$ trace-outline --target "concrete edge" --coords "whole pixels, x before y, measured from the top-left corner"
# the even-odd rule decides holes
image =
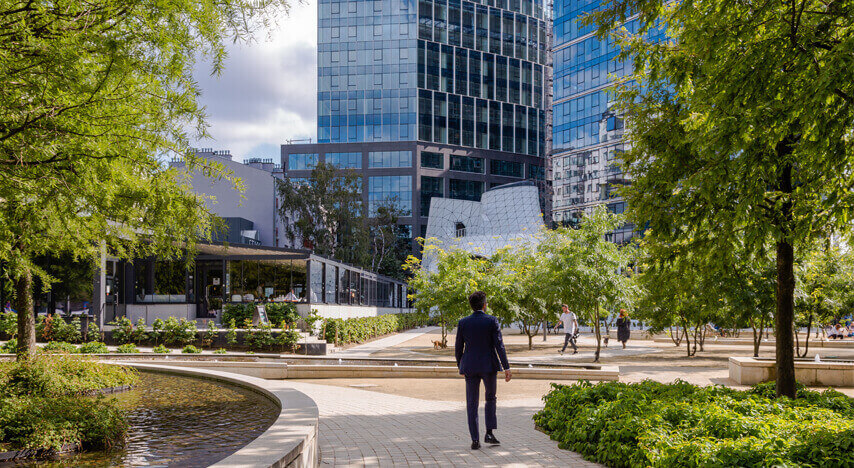
[[[132,367],[140,370],[193,377],[229,383],[254,391],[268,398],[280,407],[279,416],[264,433],[236,452],[211,466],[219,468],[258,467],[280,468],[289,467],[319,467],[320,459],[318,440],[319,413],[315,402],[308,396],[279,382],[227,372],[205,369],[189,369],[172,366],[132,362],[110,362],[110,364]]]

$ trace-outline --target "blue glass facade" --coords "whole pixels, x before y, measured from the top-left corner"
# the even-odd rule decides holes
[[[619,166],[620,153],[626,150],[623,141],[624,126],[621,116],[614,112],[612,98],[607,89],[617,80],[632,73],[632,63],[618,60],[619,48],[612,39],[600,40],[593,36],[593,26],[583,26],[580,21],[583,16],[605,4],[597,0],[557,0],[554,5],[553,84],[552,170],[553,178],[553,216],[556,221],[572,221],[587,209],[604,204],[613,212],[622,212],[626,205],[614,192],[619,186],[629,183]],[[614,240],[620,242],[632,236],[632,226],[627,226],[615,233]],[[663,39],[663,28],[649,32],[649,39],[658,40]],[[629,21],[623,26],[633,34],[637,29],[637,21]]]
[[[542,0],[369,0],[344,1],[321,0],[319,7],[318,49],[318,139],[320,143],[418,141],[541,156],[544,148],[545,111],[546,20]]]

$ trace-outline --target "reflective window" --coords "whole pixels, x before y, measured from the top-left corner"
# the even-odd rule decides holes
[[[420,193],[421,199],[421,216],[429,216],[429,210],[430,202],[433,197],[444,197],[444,182],[442,178],[438,177],[421,176],[421,189]]]
[[[451,155],[450,160],[451,164],[450,169],[454,171],[477,173],[484,173],[483,160],[484,159],[480,158],[467,156]]]
[[[348,153],[326,153],[325,157],[326,163],[341,169],[358,169],[362,168],[362,152],[350,152]]]
[[[523,163],[512,161],[492,160],[490,163],[490,173],[494,175],[522,178],[523,176]]]
[[[444,169],[444,155],[441,153],[421,151],[421,167],[430,168],[440,169]]]
[[[412,210],[412,176],[407,175],[403,176],[373,176],[369,177],[369,188],[368,197],[370,210],[372,214],[376,214],[376,208],[384,203],[394,203],[402,212],[406,216],[410,215]]]
[[[315,153],[311,154],[301,154],[292,154],[288,155],[288,170],[310,170],[316,167],[318,160],[318,154]]]
[[[449,179],[449,198],[475,201],[479,201],[483,192],[483,182],[477,181],[454,179]]]
[[[369,152],[369,168],[405,168],[412,167],[412,151],[387,151],[383,152]]]

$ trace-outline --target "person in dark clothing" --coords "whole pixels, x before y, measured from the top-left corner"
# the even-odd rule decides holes
[[[466,401],[468,424],[472,441],[471,448],[475,450],[480,448],[478,423],[479,389],[482,380],[485,388],[485,410],[486,434],[483,442],[494,445],[500,444],[492,432],[497,428],[496,397],[497,371],[504,369],[505,381],[509,382],[512,376],[505,350],[499,323],[496,318],[485,313],[487,304],[485,293],[478,291],[469,296],[469,303],[473,311],[470,315],[460,320],[457,329],[455,345],[455,358],[460,373],[466,377]]]
[[[618,342],[619,340],[622,344],[624,350],[626,347],[626,343],[630,337],[630,326],[631,322],[626,313],[625,309],[621,309],[618,317],[616,321],[617,330],[617,334]]]

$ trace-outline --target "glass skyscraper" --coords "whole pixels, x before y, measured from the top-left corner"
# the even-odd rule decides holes
[[[547,19],[542,0],[366,0],[346,1],[320,0],[318,7],[318,143],[282,145],[283,177],[304,181],[318,161],[361,173],[364,205],[372,210],[383,201],[394,200],[404,214],[400,220],[414,236],[424,236],[432,197],[444,197],[479,201],[482,193],[496,186],[528,179],[545,189],[545,170]]]
[[[632,63],[618,60],[619,48],[611,39],[601,41],[593,35],[593,26],[583,26],[580,21],[584,15],[605,5],[598,0],[556,0],[554,5],[553,54],[553,120],[551,170],[553,175],[553,215],[556,222],[571,222],[577,220],[587,209],[604,204],[611,212],[622,213],[625,209],[625,202],[614,192],[618,187],[630,183],[619,166],[620,154],[626,149],[623,140],[624,126],[623,119],[613,110],[613,99],[607,89],[618,79],[632,73]],[[622,242],[631,237],[634,226],[626,226],[614,233],[613,241]],[[663,39],[663,28],[649,32],[649,39],[658,40]],[[637,21],[630,21],[624,25],[631,33],[637,30]]]
[[[547,20],[542,0],[485,0],[473,2],[462,0],[378,0],[338,1],[321,0],[319,7],[318,50],[318,142],[323,143],[420,141],[538,156],[543,156],[545,123],[544,100]]]

